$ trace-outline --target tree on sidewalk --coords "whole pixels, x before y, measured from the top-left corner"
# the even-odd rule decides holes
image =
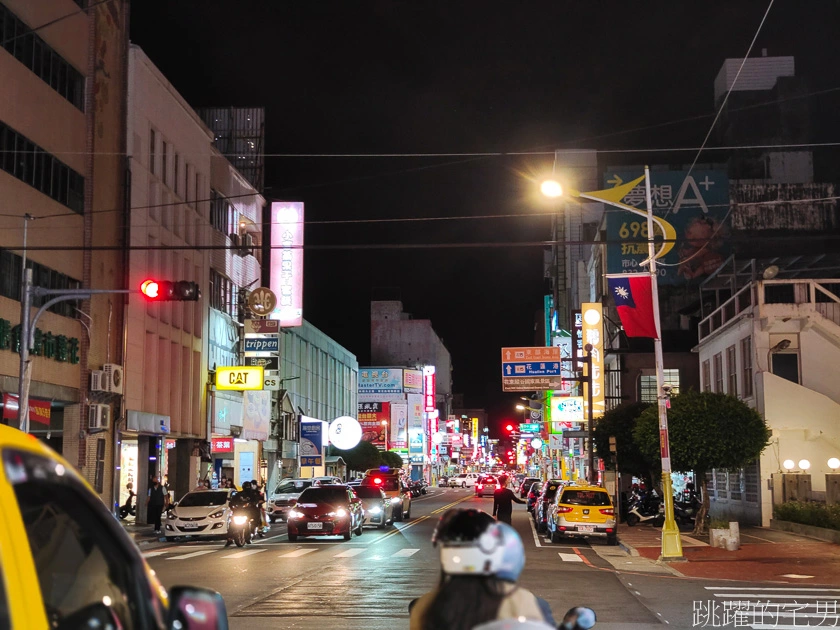
[[[709,510],[709,498],[706,489],[706,475],[711,469],[734,470],[742,468],[757,459],[768,443],[771,433],[762,417],[755,411],[737,398],[723,394],[690,390],[672,399],[668,417],[672,469],[678,471],[695,471],[697,488],[702,492],[702,506],[696,518],[694,534],[703,534],[706,529],[705,518]],[[655,405],[641,413],[634,430],[634,440],[653,468],[661,470],[658,410]]]
[[[617,458],[619,471],[624,474],[630,475],[651,481],[651,468],[646,457],[640,450],[634,440],[633,433],[637,420],[643,411],[650,407],[650,403],[634,402],[628,402],[605,412],[604,416],[598,420],[593,429],[595,443],[598,455],[604,459],[608,469],[612,470],[615,466],[615,458]],[[611,436],[616,438],[616,455],[611,454],[608,440]]]
[[[336,455],[342,457],[347,467],[348,471],[362,472],[370,468],[377,468],[382,462],[379,450],[371,442],[361,441],[359,444],[351,449],[343,450],[330,446],[329,451],[330,455]]]
[[[387,451],[380,453],[381,460],[383,464],[392,468],[401,468],[404,463],[402,456],[398,453],[391,451]]]

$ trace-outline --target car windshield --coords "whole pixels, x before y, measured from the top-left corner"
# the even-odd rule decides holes
[[[380,488],[373,486],[359,486],[354,490],[359,498],[367,499],[374,498],[381,498],[382,494]]]
[[[212,507],[224,505],[228,499],[228,492],[201,491],[186,494],[178,503],[178,507]]]
[[[288,480],[280,483],[275,490],[275,494],[283,494],[300,493],[307,488],[311,486],[312,482],[311,480]]]
[[[560,498],[560,502],[564,504],[590,506],[607,506],[611,504],[609,494],[604,491],[578,490],[565,490]]]
[[[301,495],[298,500],[298,504],[315,503],[327,503],[331,504],[346,503],[348,499],[346,488],[333,486],[334,487],[311,487],[306,489]]]

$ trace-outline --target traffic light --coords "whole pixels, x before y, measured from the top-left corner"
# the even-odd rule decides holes
[[[140,284],[140,291],[148,301],[196,301],[200,298],[201,293],[197,283],[189,281],[174,281],[147,279]]]
[[[511,424],[507,424],[505,428],[505,430],[509,433],[513,432],[514,430],[514,426]]]

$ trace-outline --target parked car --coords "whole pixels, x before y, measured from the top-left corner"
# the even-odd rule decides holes
[[[605,538],[608,545],[617,545],[616,519],[611,497],[604,488],[598,486],[580,485],[569,485],[558,492],[550,507],[547,526],[552,543],[557,543],[568,537],[592,537]]]
[[[461,473],[461,474],[454,476],[449,479],[449,487],[462,487],[460,488],[474,487],[478,479],[479,475],[478,473]]]
[[[518,488],[518,491],[520,495],[520,498],[525,498],[531,486],[535,482],[540,482],[542,479],[535,477],[525,477],[521,482]]]
[[[296,541],[298,537],[315,536],[343,536],[345,540],[350,540],[352,533],[361,536],[364,519],[364,513],[361,500],[356,496],[353,490],[345,485],[330,484],[322,486],[311,486],[303,491],[294,507],[288,514],[288,538],[290,542]]]
[[[273,492],[269,497],[266,503],[266,508],[270,520],[273,524],[276,520],[286,520],[288,512],[293,507],[301,493],[307,488],[311,486],[313,481],[312,479],[294,478],[288,478],[280,481]]]
[[[449,478],[445,476],[443,476],[438,479],[438,484],[437,482],[438,487],[447,487],[448,485]]]
[[[381,488],[385,493],[391,503],[393,512],[393,521],[400,521],[410,518],[411,502],[412,497],[410,489],[404,481],[399,477],[395,475],[380,474],[369,475],[364,478],[360,487],[365,486],[372,486]]]
[[[313,477],[311,480],[313,486],[330,485],[340,485],[345,483],[339,477],[335,476],[321,476],[319,477]]]
[[[497,478],[492,476],[481,476],[478,480],[475,486],[475,496],[480,497],[489,496],[493,496],[496,489],[500,487]]]
[[[0,426],[0,493],[3,497],[3,517],[0,521],[0,546],[4,553],[0,568],[3,602],[2,627],[32,629],[118,627],[157,630],[179,627],[198,627],[198,619],[181,616],[187,611],[201,612],[203,618],[201,628],[216,630],[228,627],[224,602],[218,592],[196,587],[176,587],[164,589],[125,530],[87,483],[68,462],[40,441],[8,426]],[[109,604],[102,604],[106,593]]]
[[[185,495],[168,510],[164,519],[163,532],[167,542],[179,537],[204,538],[226,538],[230,519],[230,508],[228,504],[231,489],[218,489],[216,490],[197,490],[189,492]]]
[[[380,486],[360,486],[354,488],[355,495],[362,501],[362,506],[364,510],[364,524],[369,525],[374,525],[381,529],[382,528],[393,523],[393,506],[389,498]]]
[[[563,480],[554,479],[544,482],[539,495],[536,501],[533,513],[535,519],[537,531],[541,533],[546,531],[548,512],[552,502],[558,490],[562,487],[565,482]]]
[[[542,482],[537,480],[536,482],[532,483],[529,489],[527,494],[526,505],[527,511],[533,515],[534,508],[538,497],[541,490]]]

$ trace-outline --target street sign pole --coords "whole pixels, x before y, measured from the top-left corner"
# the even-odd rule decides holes
[[[663,389],[664,382],[663,359],[656,265],[654,237],[654,227],[649,169],[646,165],[645,174],[648,238],[649,268],[654,318],[657,335],[654,341],[658,412],[660,433],[660,445],[662,469],[662,482],[665,516],[661,541],[661,559],[666,560],[676,560],[683,559],[683,555],[680,534],[674,515],[668,423],[667,414],[667,397]]]

